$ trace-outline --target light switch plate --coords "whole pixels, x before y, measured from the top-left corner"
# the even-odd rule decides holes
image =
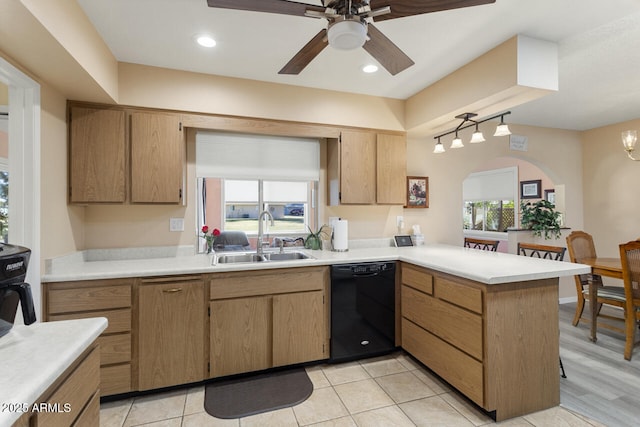
[[[184,219],[182,218],[170,218],[170,231],[173,232],[179,232],[184,231]]]

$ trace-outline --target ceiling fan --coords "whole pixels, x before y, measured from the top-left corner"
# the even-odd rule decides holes
[[[323,6],[314,5],[287,0],[206,0],[209,7],[283,14],[327,19],[328,23],[327,29],[323,29],[306,44],[279,72],[279,74],[299,74],[328,44],[337,49],[348,50],[362,47],[382,65],[390,74],[394,75],[415,64],[412,60],[389,39],[373,25],[373,22],[453,9],[492,3],[496,0],[320,0]]]

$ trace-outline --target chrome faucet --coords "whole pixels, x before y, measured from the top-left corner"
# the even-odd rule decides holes
[[[258,217],[258,229],[257,248],[256,252],[258,256],[263,254],[263,220],[265,216],[269,218],[272,226],[274,226],[274,221],[273,217],[269,211],[265,210],[260,213]]]

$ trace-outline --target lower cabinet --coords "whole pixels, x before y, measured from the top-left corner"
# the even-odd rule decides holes
[[[105,317],[108,321],[108,327],[97,340],[100,345],[100,392],[102,396],[124,393],[134,390],[132,379],[132,311],[133,279],[111,279],[103,280],[46,283],[43,286],[43,301],[44,321],[51,321],[96,317]]]
[[[407,351],[485,410],[494,413],[497,421],[549,408],[559,404],[559,370],[558,279],[546,279],[495,285],[489,285],[403,263],[401,270],[402,347]]]
[[[205,310],[204,280],[200,276],[139,279],[138,292],[138,390],[145,390],[200,381],[205,378],[204,344],[205,340]]]
[[[36,402],[30,406],[31,412],[25,414],[15,423],[13,427],[80,427],[93,426],[98,427],[100,423],[100,395],[99,391],[100,379],[100,350],[95,342],[86,352],[82,354]]]
[[[254,272],[229,273],[212,276],[210,283],[210,378],[261,370],[273,367],[325,359],[329,356],[328,339],[328,306],[325,302],[328,285],[328,267],[316,267]]]

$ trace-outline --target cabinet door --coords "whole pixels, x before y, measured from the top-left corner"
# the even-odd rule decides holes
[[[318,291],[276,295],[273,298],[273,366],[280,366],[323,359],[324,353],[325,333],[326,329],[324,319],[323,292]]]
[[[341,133],[340,152],[340,204],[375,204],[376,200],[376,133],[364,132],[345,131]]]
[[[185,144],[182,133],[179,116],[165,114],[137,113],[132,113],[131,120],[131,203],[181,203],[183,196],[184,169],[185,157]]]
[[[215,301],[210,302],[211,323],[210,332],[210,356],[211,376],[214,377],[266,369],[272,366],[271,349],[272,344],[271,333],[271,296],[261,296]]]
[[[205,324],[204,281],[198,280],[154,283],[142,283],[139,287],[139,389],[144,390],[204,380],[204,330]]]
[[[69,202],[74,203],[124,203],[126,198],[125,169],[126,149],[125,112],[121,110],[77,107],[71,107],[70,114],[69,143]]]
[[[382,204],[397,204],[404,205],[406,202],[407,185],[406,178],[406,137],[399,135],[377,134],[377,171],[376,175],[377,181],[376,189],[377,193],[377,203]]]

